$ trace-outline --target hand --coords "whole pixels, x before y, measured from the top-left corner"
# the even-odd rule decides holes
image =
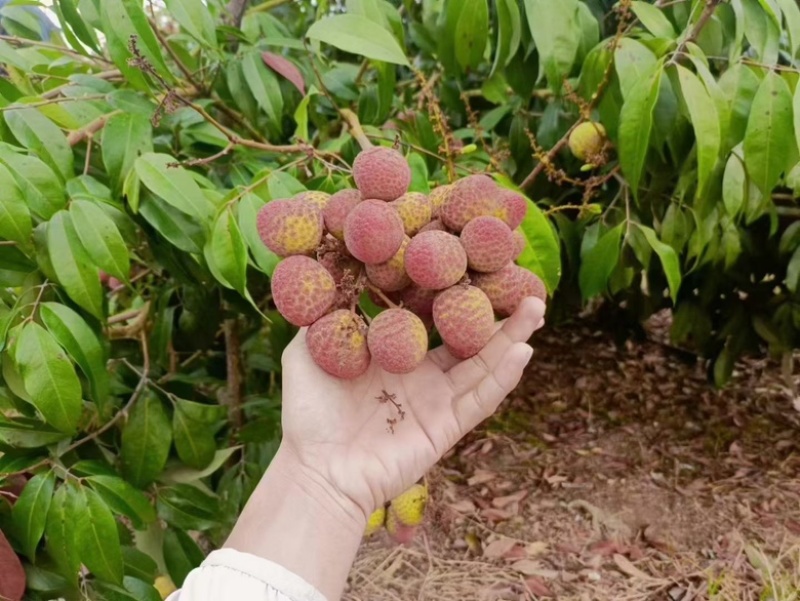
[[[305,343],[305,330],[301,330],[283,354],[283,451],[293,457],[293,464],[327,493],[361,524],[372,511],[411,486],[452,446],[493,412],[518,383],[534,351],[525,343],[543,323],[544,304],[536,298],[526,298],[512,317],[502,323],[490,341],[478,355],[465,361],[458,361],[443,347],[430,351],[424,361],[414,372],[404,375],[389,374],[373,363],[365,374],[354,380],[340,380],[328,375],[313,362]]]

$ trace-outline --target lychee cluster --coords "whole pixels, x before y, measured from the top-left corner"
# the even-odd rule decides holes
[[[419,527],[422,523],[429,497],[428,488],[425,483],[413,485],[385,506],[381,507],[371,514],[368,520],[364,535],[368,537],[375,534],[385,527],[392,540],[399,544],[408,544],[413,540]]]
[[[387,372],[398,374],[411,373],[426,357],[431,329],[435,328],[447,348],[456,358],[465,359],[475,355],[488,341],[493,332],[495,316],[510,316],[525,296],[547,297],[545,287],[539,277],[514,263],[528,244],[520,228],[528,207],[525,197],[499,186],[489,175],[470,175],[451,184],[437,187],[429,195],[408,191],[412,173],[404,155],[391,148],[376,146],[360,152],[353,165],[353,175],[357,188],[342,190],[331,195],[320,192],[304,192],[290,199],[273,200],[258,212],[258,230],[265,245],[282,258],[272,277],[272,296],[277,309],[292,325],[307,327],[306,341],[309,352],[319,367],[336,378],[351,379],[363,374],[373,362]],[[384,310],[371,320],[360,308],[360,300],[366,296]]]

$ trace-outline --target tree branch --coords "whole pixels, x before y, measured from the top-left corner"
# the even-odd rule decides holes
[[[351,135],[359,144],[363,151],[374,146],[364,132],[357,115],[349,109],[338,109],[342,117],[347,123],[351,131]]]
[[[717,7],[722,3],[722,0],[706,0],[706,5],[701,15],[687,36],[682,41],[676,49],[670,59],[666,64],[665,67],[676,65],[685,52],[689,44],[695,41],[705,26],[712,16]]]
[[[103,128],[111,117],[124,112],[121,110],[116,110],[99,117],[85,126],[70,133],[67,138],[67,141],[70,146],[74,146],[83,141],[91,137]]]
[[[160,43],[170,56],[178,68],[186,78],[189,83],[199,90],[204,90],[203,86],[196,81],[193,74],[183,62],[160,31],[155,21],[149,18],[149,20],[151,27]]]
[[[238,29],[240,27],[247,6],[248,0],[230,0],[227,5],[226,10],[229,14],[231,18],[231,24]]]
[[[241,360],[241,346],[238,331],[238,325],[235,318],[225,320],[223,326],[226,348],[227,387],[226,402],[228,409],[229,421],[239,428],[243,425],[242,401],[243,395]]]
[[[247,10],[247,14],[253,14],[261,12],[266,12],[272,9],[288,3],[292,0],[268,0],[251,8]]]

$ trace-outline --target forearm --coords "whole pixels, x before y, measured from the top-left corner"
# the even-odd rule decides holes
[[[323,482],[304,471],[288,449],[282,447],[249,500],[241,516],[224,546],[261,557],[284,566],[314,586],[331,601],[338,601],[361,540],[365,525],[365,516],[350,506]]]

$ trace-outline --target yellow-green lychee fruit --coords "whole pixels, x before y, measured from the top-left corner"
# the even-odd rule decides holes
[[[381,507],[373,512],[368,519],[364,534],[364,536],[368,537],[378,532],[384,525],[386,517],[386,511],[385,507]]]
[[[178,589],[169,576],[162,575],[155,578],[154,586],[162,599],[166,599]]]
[[[606,131],[602,124],[590,121],[582,123],[575,128],[570,135],[568,143],[570,149],[573,155],[580,160],[584,161],[601,153],[605,142],[606,135]]]
[[[402,545],[407,545],[413,541],[419,526],[409,526],[402,523],[390,506],[387,515],[385,526],[390,538],[396,543]]]
[[[416,484],[391,501],[389,512],[401,523],[406,526],[418,526],[423,520],[424,514],[428,499],[428,490],[426,485],[422,484]]]

